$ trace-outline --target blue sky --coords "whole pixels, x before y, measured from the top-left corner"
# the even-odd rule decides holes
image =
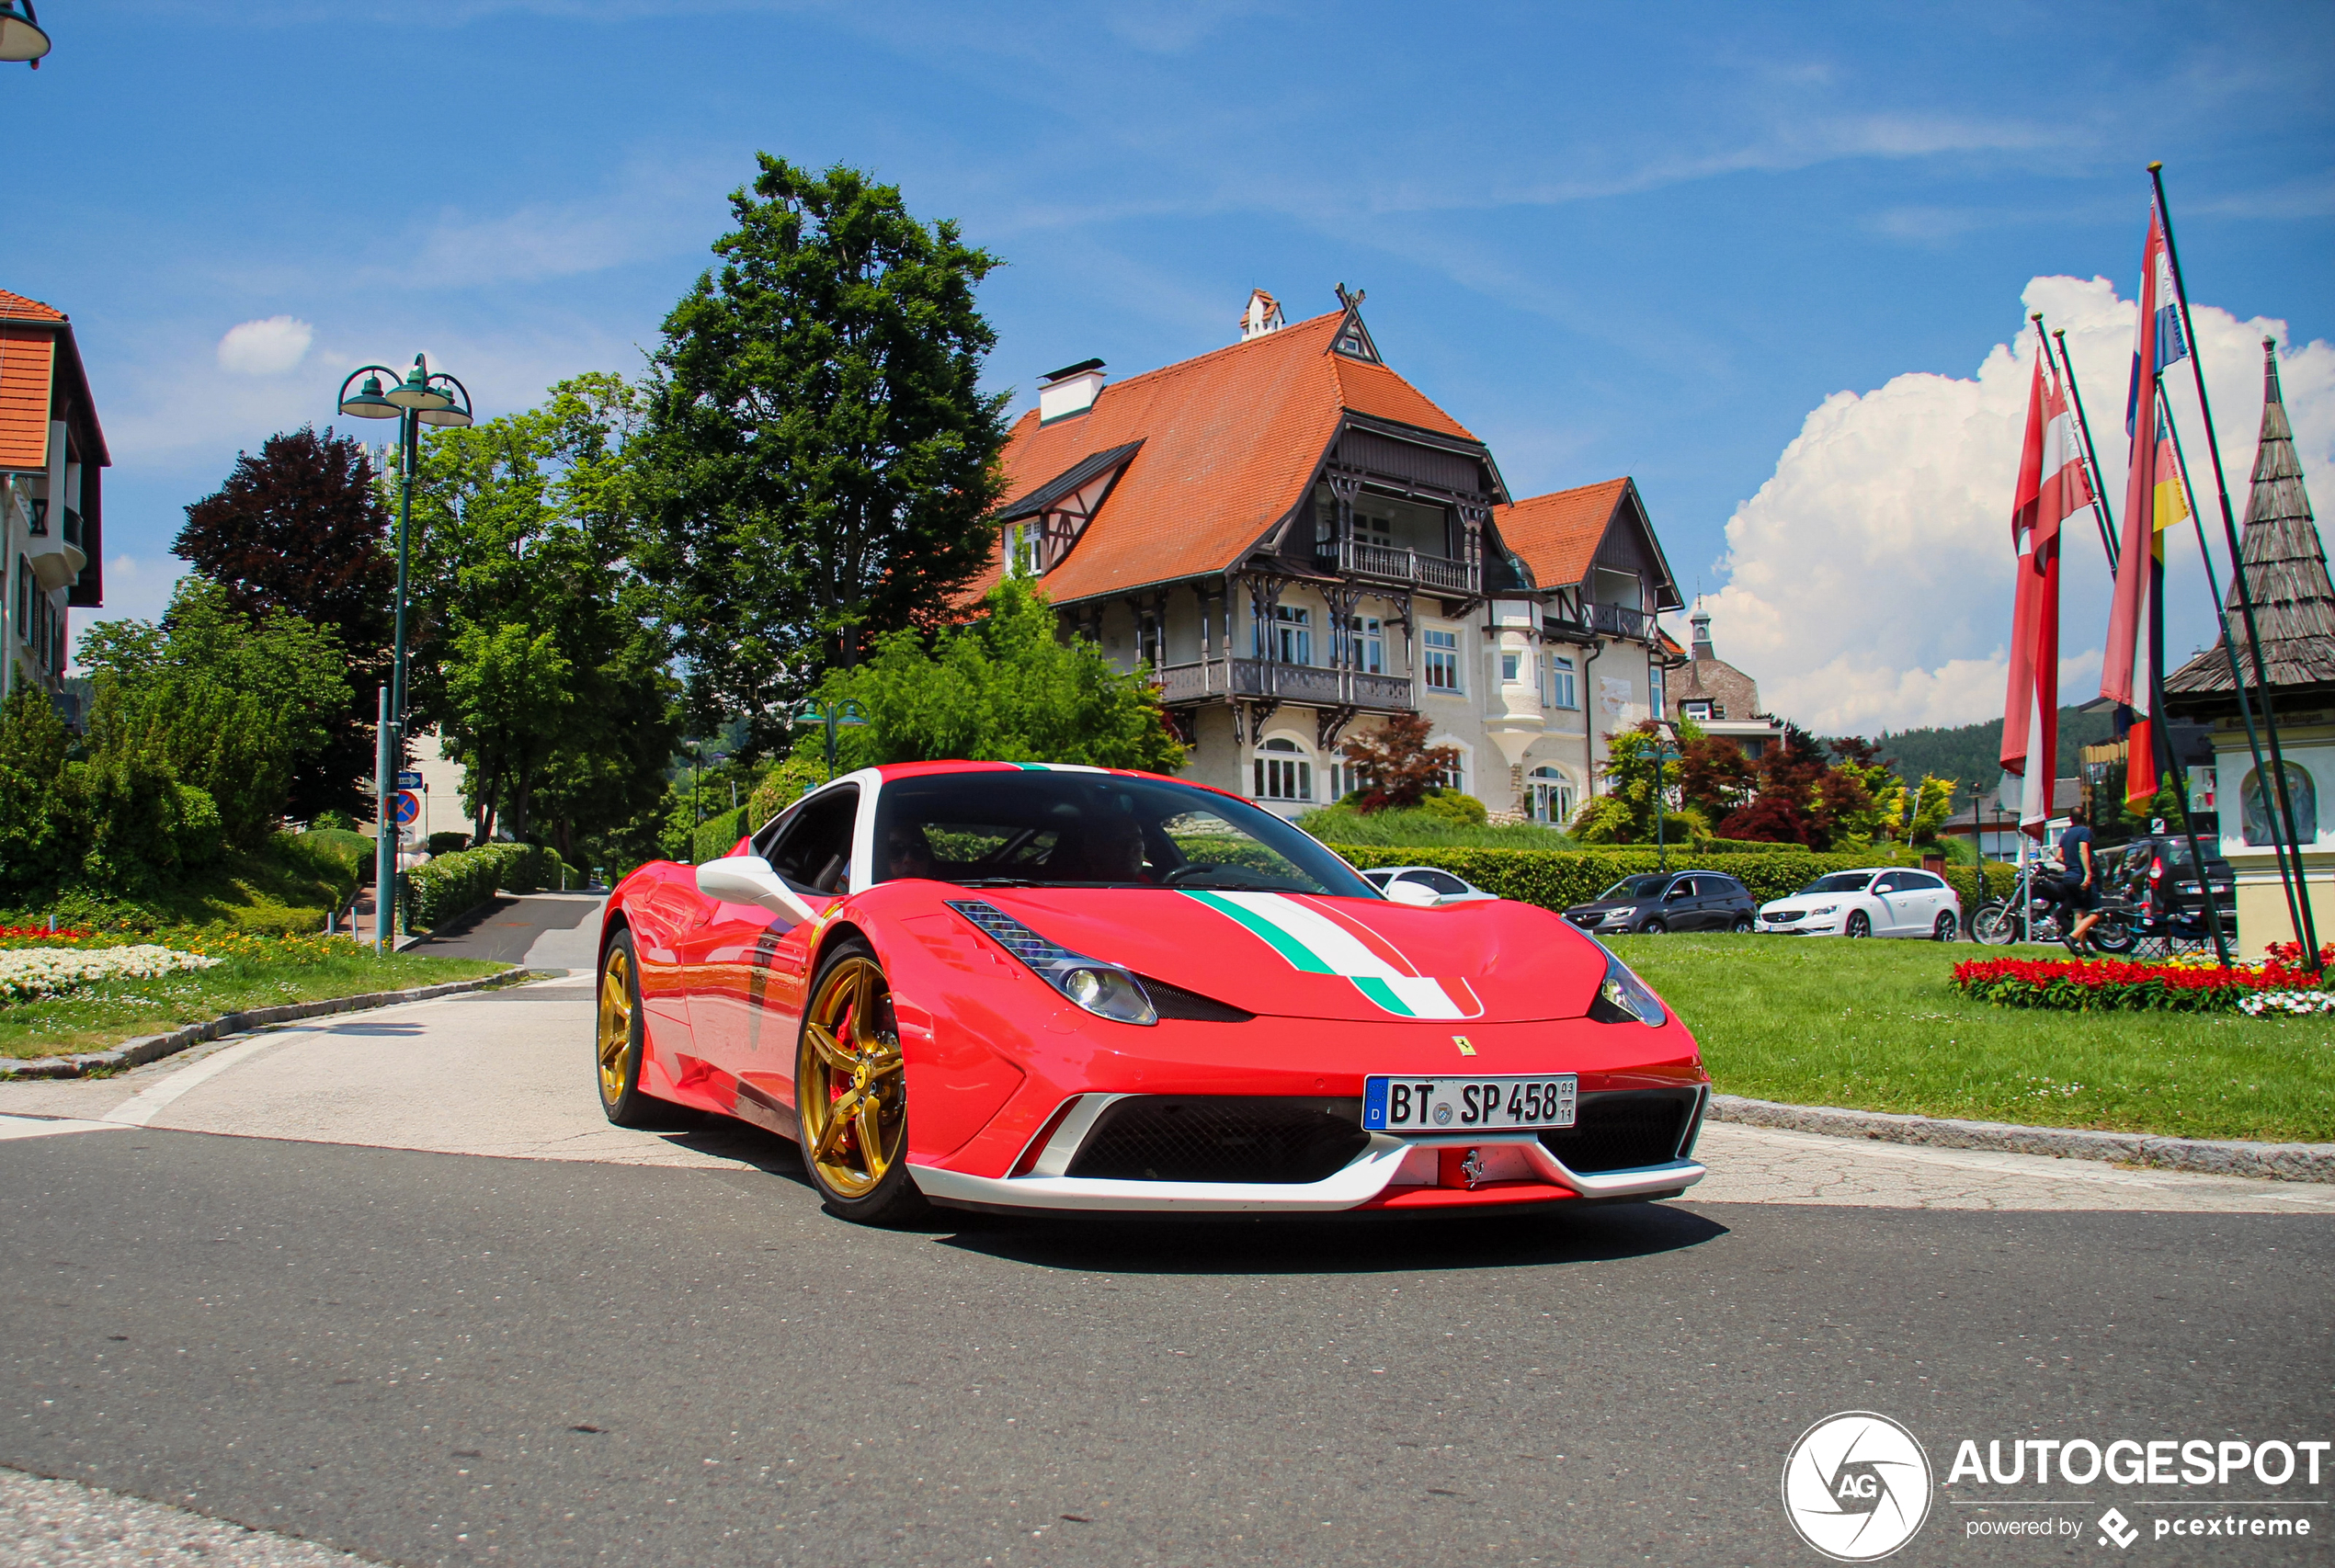
[[[756,150],[868,167],[1008,261],[982,294],[1000,338],[990,380],[1028,398],[1038,371],[1095,355],[1128,374],[1228,343],[1250,286],[1275,291],[1294,317],[1329,307],[1336,281],[1369,290],[1369,323],[1388,360],[1490,443],[1515,494],[1634,474],[1685,589],[1720,590],[1737,569],[1725,531],[1826,399],[1923,375],[1966,381],[2020,328],[2033,279],[2103,278],[2130,295],[2146,209],[2146,160],[2165,159],[2193,296],[2324,350],[2335,305],[2335,9],[2323,5],[1889,6],[778,5],[741,0],[47,0],[56,51],[40,72],[0,74],[0,120],[17,173],[0,283],[72,313],[109,434],[108,614],[157,609],[180,511],[275,428],[325,417],[346,368],[427,349],[491,411],[528,404],[560,374],[637,366],[665,311],[700,269]],[[1909,672],[1984,662],[2000,639],[1988,562],[1952,624],[1889,656]],[[1769,627],[1751,671],[1816,714],[1837,648],[1799,644]],[[1841,722],[1987,717],[1976,679],[1917,699],[1907,687],[1840,711]],[[304,355],[227,356],[217,346],[239,324],[282,315],[313,328]],[[1825,529],[1784,519],[1760,549],[1827,549]],[[1776,600],[1776,625],[1821,617],[1824,605]],[[2227,375],[2258,389],[2236,324]],[[2259,392],[2218,420],[2251,431]],[[1889,608],[1887,574],[1856,588]],[[2295,368],[2316,398],[2321,360]]]

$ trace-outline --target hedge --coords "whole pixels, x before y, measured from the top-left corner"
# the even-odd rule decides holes
[[[751,804],[741,806],[709,819],[697,827],[694,836],[694,864],[726,857],[741,837],[748,832],[746,822]]]
[[[1331,845],[1331,848],[1360,869],[1398,865],[1426,865],[1442,869],[1499,896],[1555,910],[1592,901],[1621,879],[1659,869],[1657,851],[1639,847],[1572,851]],[[1737,879],[1759,903],[1788,896],[1826,872],[1886,864],[1919,865],[1919,857],[1904,849],[1820,854],[1793,846],[1759,854],[1677,850],[1667,857],[1669,869],[1714,869]],[[1975,869],[1950,867],[1945,876],[1961,899],[1966,920],[1977,905]],[[2007,897],[2016,875],[2010,867],[1990,865],[1985,869],[1990,895]]]
[[[497,843],[438,856],[399,875],[400,913],[406,930],[427,930],[485,903],[498,892],[527,893],[562,886],[580,887],[587,880],[583,873],[564,866],[555,851],[547,846],[508,843]]]

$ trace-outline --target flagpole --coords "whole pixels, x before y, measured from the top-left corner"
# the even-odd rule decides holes
[[[2106,494],[2096,452],[2073,369],[2071,357],[2067,356],[2064,329],[2051,332],[2050,336],[2058,340],[2058,356],[2051,361],[2068,387],[2090,467],[2089,478],[2093,494],[2092,507],[2111,574],[2116,569],[2118,553],[2113,532],[2113,518],[2107,514]],[[2044,318],[2040,312],[2031,317],[2041,327]]]
[[[2177,468],[2190,510],[2215,610],[2221,642],[2227,656],[2256,776],[2261,777],[2265,769],[2263,747],[2254,719],[2250,696],[2238,661],[2236,640],[2231,633],[2227,609],[2215,574],[2200,511],[2196,504],[2177,424],[2167,412],[2167,426],[2172,440]],[[2294,930],[2303,930],[2297,892],[2300,882],[2298,847],[2295,858],[2298,874],[2290,882],[2286,844],[2274,818],[2271,824],[2274,858]],[[2238,797],[2241,840],[2243,834],[2243,792]],[[2161,373],[2157,378],[2159,401],[2163,398]],[[2202,887],[2206,885],[2202,861],[2198,867]]]
[[[2301,883],[2300,843],[2252,597],[2245,575],[2241,541],[2231,507],[2202,369],[2202,355],[2193,327],[2161,177],[2161,160],[2148,165],[2170,267],[2181,315],[2217,489],[2217,498],[2233,562],[2233,575],[2262,699],[2262,711],[2272,766],[2272,784],[2288,842],[2294,846],[2297,885],[2293,893],[2300,916],[2295,933],[2304,949],[2303,967],[2315,973],[2319,971],[2318,947],[2307,884]],[[2242,790],[2238,804],[2243,824]],[[2278,837],[2278,826],[2272,825],[2273,841]]]

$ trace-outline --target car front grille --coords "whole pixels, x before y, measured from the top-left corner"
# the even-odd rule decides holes
[[[1604,911],[1585,911],[1583,912],[1569,912],[1566,916],[1577,925],[1585,928],[1592,928],[1600,925],[1604,917]]]
[[[1069,1176],[1116,1180],[1299,1184],[1323,1180],[1349,1163],[1367,1146],[1370,1136],[1360,1128],[1361,1101],[1237,1096],[1136,1096],[1121,1099],[1105,1109],[1065,1170]]]
[[[1539,1135],[1543,1146],[1569,1169],[1584,1175],[1657,1165],[1675,1159],[1687,1139],[1701,1091],[1688,1088],[1596,1093],[1580,1096],[1575,1127],[1544,1131]]]
[[[1775,924],[1790,923],[1801,919],[1805,912],[1800,911],[1785,911],[1765,914],[1760,917],[1765,921]]]

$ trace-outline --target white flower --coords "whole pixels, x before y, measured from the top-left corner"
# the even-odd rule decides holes
[[[142,979],[214,967],[221,960],[151,944],[93,949],[41,948],[0,950],[0,1000],[19,1002],[51,996],[109,979],[127,978]]]
[[[2305,991],[2258,993],[2240,998],[2238,1006],[2250,1016],[2260,1017],[2267,1013],[2303,1016],[2335,1013],[2335,994],[2321,990]]]

